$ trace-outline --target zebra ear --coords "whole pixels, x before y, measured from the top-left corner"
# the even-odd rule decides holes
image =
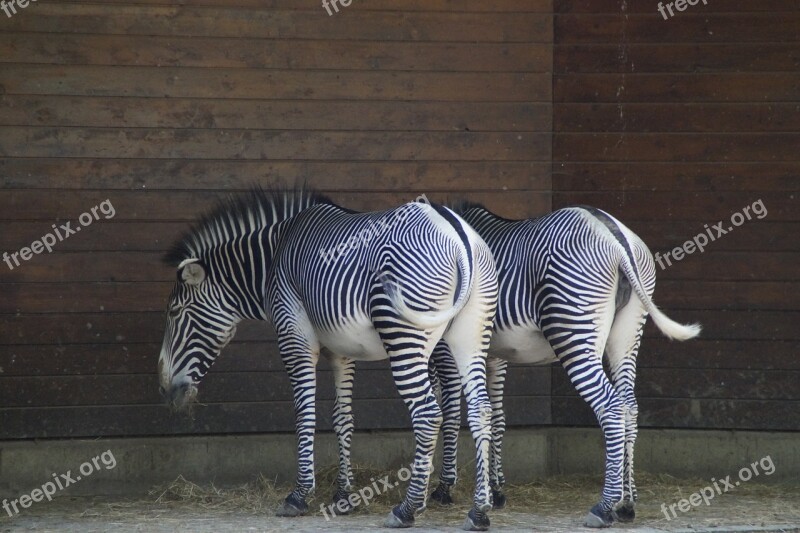
[[[192,262],[184,265],[180,274],[181,278],[186,284],[194,286],[200,285],[206,279],[206,273],[202,265],[196,262]]]

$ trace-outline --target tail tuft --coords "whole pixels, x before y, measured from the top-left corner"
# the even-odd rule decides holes
[[[683,325],[669,318],[654,305],[648,310],[655,324],[662,333],[669,338],[674,340],[683,341],[696,337],[700,334],[702,328],[698,323]]]

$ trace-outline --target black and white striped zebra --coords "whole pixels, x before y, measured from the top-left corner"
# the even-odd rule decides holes
[[[297,516],[308,512],[306,498],[315,487],[313,446],[315,425],[316,365],[323,347],[330,352],[337,383],[337,400],[333,424],[340,443],[340,477],[336,500],[346,499],[353,485],[348,452],[354,423],[350,404],[355,360],[389,359],[395,383],[410,412],[416,442],[415,463],[405,500],[393,509],[386,521],[388,527],[408,527],[425,506],[434,450],[443,417],[431,387],[428,372],[430,354],[441,337],[450,345],[469,406],[469,421],[476,444],[477,471],[474,503],[464,527],[483,531],[490,525],[487,513],[491,506],[488,476],[491,407],[486,389],[486,358],[496,306],[497,276],[491,253],[480,237],[462,220],[446,207],[415,202],[383,212],[357,213],[343,209],[321,195],[303,190],[254,191],[248,196],[228,202],[206,217],[177,243],[166,259],[177,266],[177,281],[170,296],[165,336],[158,364],[163,396],[177,409],[196,399],[197,387],[243,318],[269,320],[276,329],[279,349],[293,388],[298,444],[297,484],[277,513],[281,516]]]
[[[633,462],[638,410],[634,389],[637,355],[646,318],[649,314],[661,332],[671,339],[686,340],[700,334],[699,325],[682,325],[670,319],[654,305],[651,298],[655,287],[655,265],[649,249],[638,236],[609,214],[592,207],[568,207],[536,219],[512,220],[500,218],[479,205],[467,204],[458,210],[490,246],[497,264],[499,283],[498,306],[488,364],[488,387],[493,408],[492,425],[493,436],[490,480],[495,508],[504,506],[501,451],[504,432],[503,389],[508,362],[538,364],[560,361],[580,396],[593,408],[604,434],[606,446],[605,480],[601,501],[587,514],[585,526],[606,527],[616,520],[633,521],[637,495],[634,481]],[[432,372],[442,386],[444,462],[433,500],[450,503],[449,489],[456,481],[456,449],[460,419],[460,389],[446,343],[439,343],[432,357]],[[609,366],[609,375],[603,369],[604,354]]]

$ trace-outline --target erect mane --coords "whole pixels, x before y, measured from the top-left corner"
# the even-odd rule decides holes
[[[275,187],[263,188],[255,185],[248,193],[228,197],[220,201],[216,208],[205,214],[175,242],[164,256],[163,261],[171,266],[175,266],[185,259],[201,256],[202,252],[228,241],[231,236],[237,236],[257,231],[292,217],[305,209],[314,205],[336,205],[331,199],[305,186],[297,186],[293,188]]]

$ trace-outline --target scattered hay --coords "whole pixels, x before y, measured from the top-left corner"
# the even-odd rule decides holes
[[[172,482],[149,491],[151,509],[176,508],[199,508],[215,511],[271,515],[291,490],[291,486],[283,486],[261,476],[254,482],[231,488],[219,488],[213,484],[199,485],[180,476]],[[506,486],[509,513],[533,513],[555,518],[580,516],[598,501],[602,486],[602,476],[571,475],[550,477],[538,482]],[[701,506],[708,519],[716,519],[718,514],[731,513],[731,507],[741,510],[741,519],[770,521],[787,516],[800,516],[800,485],[766,485],[749,482],[720,497],[709,507]],[[636,476],[639,493],[638,518],[665,522],[660,505],[675,503],[710,484],[710,480],[696,479],[679,479],[668,475],[640,473]],[[431,506],[430,510],[438,519],[449,522],[462,520],[472,500],[472,472],[462,471],[452,493],[457,504],[450,507]],[[353,515],[384,514],[404,498],[407,483],[400,483],[370,500],[369,505],[358,505]],[[328,505],[336,489],[337,468],[333,466],[319,471],[316,492],[309,500],[310,514],[320,516],[320,504]],[[380,480],[385,477],[394,485],[397,471],[384,471],[354,466],[355,491],[368,486],[382,486]],[[123,511],[124,503],[114,503],[118,510]],[[492,516],[500,519],[503,512],[495,512]],[[431,490],[438,481],[434,476],[431,485]],[[700,518],[693,512],[687,519]],[[133,501],[130,505],[142,505]]]

